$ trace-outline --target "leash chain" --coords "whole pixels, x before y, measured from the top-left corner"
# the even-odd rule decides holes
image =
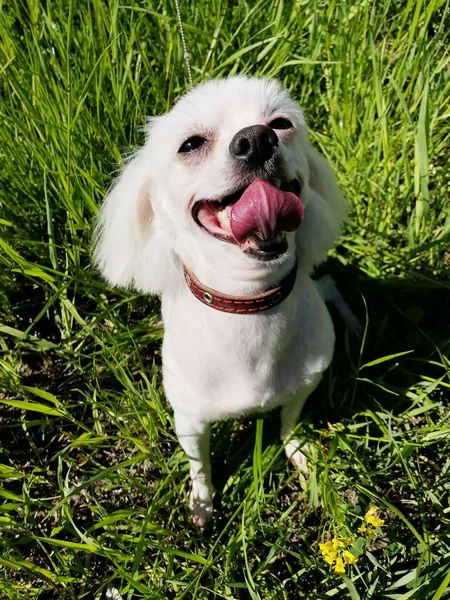
[[[189,86],[193,87],[191,68],[188,50],[187,51],[187,46],[181,18],[181,12],[179,4],[179,0],[175,0],[175,2],[177,17],[180,33],[183,51],[183,55],[186,65],[188,74]]]

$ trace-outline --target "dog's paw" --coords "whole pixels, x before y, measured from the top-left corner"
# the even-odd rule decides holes
[[[303,444],[302,446],[300,441],[295,439],[291,439],[285,446],[285,451],[286,455],[294,467],[298,470],[305,474],[307,474],[309,470],[308,467],[308,460],[305,454],[309,452],[309,444]]]
[[[213,510],[213,503],[211,497],[201,498],[198,495],[191,492],[190,499],[190,513],[193,524],[203,533],[204,533],[208,530],[211,523]]]
[[[213,491],[211,486],[207,481],[202,478],[192,478],[192,486],[190,494],[190,512],[193,524],[204,534],[208,529],[212,519],[213,508],[212,493]]]

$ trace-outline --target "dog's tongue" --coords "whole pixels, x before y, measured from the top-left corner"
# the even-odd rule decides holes
[[[256,178],[244,192],[241,197],[232,207],[230,213],[230,228],[233,236],[239,244],[243,244],[249,236],[254,235],[263,240],[270,239],[275,234],[281,231],[293,231],[299,227],[303,218],[303,207],[301,201],[294,193],[281,191],[266,180]]]

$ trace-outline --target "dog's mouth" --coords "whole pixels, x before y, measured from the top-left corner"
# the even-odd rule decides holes
[[[300,225],[303,218],[303,206],[299,197],[301,186],[299,179],[294,179],[277,187],[272,183],[264,179],[257,178],[250,185],[220,199],[196,201],[192,209],[192,215],[195,221],[211,235],[223,241],[236,244],[246,253],[262,260],[271,260],[286,252],[288,245],[286,233],[296,230]]]

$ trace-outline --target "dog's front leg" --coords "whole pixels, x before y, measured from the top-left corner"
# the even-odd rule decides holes
[[[177,437],[189,460],[192,485],[190,495],[190,511],[193,522],[200,530],[204,531],[211,520],[213,507],[212,500],[212,493],[210,455],[210,434],[211,428],[210,423],[198,421],[180,413],[175,413],[175,421]]]
[[[305,473],[308,472],[307,458],[304,452],[308,452],[310,448],[308,444],[293,436],[293,432],[300,416],[303,407],[307,399],[317,386],[320,380],[320,377],[316,382],[303,390],[282,406],[281,413],[281,428],[280,435],[281,439],[285,445],[285,452],[288,458],[297,469]]]

